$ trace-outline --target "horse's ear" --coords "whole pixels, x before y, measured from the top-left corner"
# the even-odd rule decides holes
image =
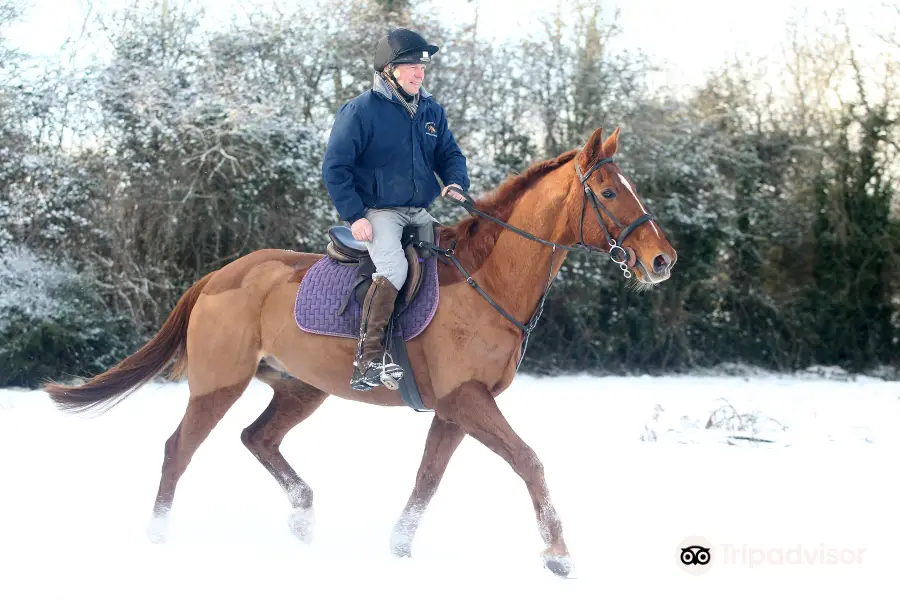
[[[620,130],[618,126],[611,135],[607,139],[602,145],[602,149],[604,156],[608,158],[613,156],[617,149],[617,142]]]
[[[587,142],[586,142],[582,153],[586,164],[589,164],[599,157],[603,150],[602,127],[595,130]]]

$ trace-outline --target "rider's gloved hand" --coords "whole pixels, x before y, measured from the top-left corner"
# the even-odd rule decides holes
[[[459,193],[463,191],[462,187],[458,184],[453,183],[445,187],[442,191],[442,196],[448,197],[452,199],[457,200],[464,202],[466,201],[466,197],[461,193]],[[455,191],[459,189],[459,192]]]
[[[365,218],[360,218],[351,224],[351,231],[354,239],[358,241],[371,242],[373,238],[373,230],[370,222]]]

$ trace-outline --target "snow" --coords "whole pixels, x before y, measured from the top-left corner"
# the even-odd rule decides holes
[[[391,409],[332,399],[284,440],[283,453],[315,491],[316,530],[310,546],[297,542],[288,529],[289,506],[277,484],[240,443],[239,434],[267,405],[271,390],[255,381],[199,450],[177,489],[166,545],[150,544],[146,535],[165,442],[181,418],[187,397],[186,384],[150,384],[107,414],[94,419],[62,415],[40,391],[0,390],[0,571],[0,599],[201,598],[510,598],[799,597],[884,597],[893,587],[887,573],[899,560],[896,469],[900,416],[900,383],[870,378],[740,376],[518,378],[498,402],[513,426],[541,457],[577,572],[577,579],[561,580],[540,567],[541,542],[525,487],[504,462],[469,437],[458,450],[414,540],[412,559],[395,559],[388,550],[391,529],[411,490],[431,416],[400,408]],[[714,565],[702,576],[685,575],[676,559],[682,540],[699,536],[713,543]],[[829,552],[851,564],[827,564]]]

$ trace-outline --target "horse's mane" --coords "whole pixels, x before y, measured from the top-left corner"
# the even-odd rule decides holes
[[[508,177],[495,189],[476,201],[476,208],[504,222],[508,220],[519,201],[530,188],[545,175],[572,160],[579,150],[572,149],[554,158],[534,164],[522,173]],[[480,265],[489,253],[502,229],[499,225],[470,214],[452,226],[442,227],[440,233],[440,245],[446,248],[455,240],[460,244],[458,248],[461,253],[470,254],[476,265]]]

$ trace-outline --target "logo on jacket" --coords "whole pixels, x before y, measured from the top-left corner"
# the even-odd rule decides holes
[[[432,136],[437,137],[436,130],[434,122],[427,122],[425,125],[425,131],[427,135],[431,135]]]

